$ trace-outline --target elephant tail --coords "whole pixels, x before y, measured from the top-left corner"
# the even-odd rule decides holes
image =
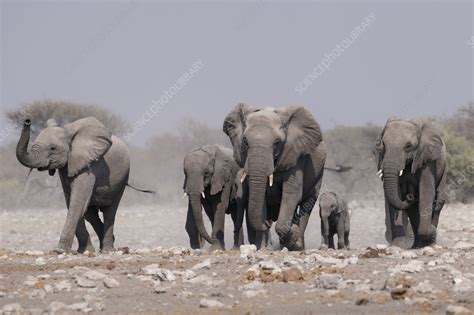
[[[325,165],[324,169],[327,170],[341,173],[342,172],[346,172],[353,168],[350,166],[345,166],[337,165],[337,166],[333,168],[331,167],[326,167]]]
[[[150,190],[145,190],[139,189],[133,186],[128,183],[125,185],[133,189],[134,190],[145,193],[152,194],[156,194],[156,191]]]

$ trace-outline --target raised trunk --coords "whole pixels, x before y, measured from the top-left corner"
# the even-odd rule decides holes
[[[411,205],[409,202],[401,200],[399,193],[399,173],[402,168],[398,167],[394,164],[384,162],[384,166],[383,173],[384,185],[383,183],[384,188],[385,196],[390,204],[397,209],[401,210],[405,210]]]
[[[29,119],[25,120],[21,135],[16,148],[16,155],[19,162],[23,165],[30,168],[36,168],[41,166],[38,152],[36,151],[28,152],[28,145],[30,137],[30,127],[31,123]]]
[[[201,195],[198,193],[190,193],[189,196],[189,200],[193,213],[194,218],[195,220],[196,226],[200,235],[210,243],[212,244],[213,243],[212,239],[206,230],[203,219],[202,210],[201,199]]]

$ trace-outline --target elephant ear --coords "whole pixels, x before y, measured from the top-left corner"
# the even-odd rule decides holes
[[[110,130],[109,132],[105,126],[94,117],[87,117],[66,125],[63,127],[71,140],[70,146],[71,146],[69,159],[68,162],[68,177],[75,177],[80,171],[89,166],[92,162],[97,160],[107,152],[112,143]]]
[[[282,128],[285,130],[286,138],[282,152],[281,152],[275,167],[281,170],[286,170],[296,165],[299,157],[307,154],[311,154],[318,146],[322,140],[322,135],[320,127],[310,112],[302,106],[298,107],[291,107],[280,109],[276,109],[275,112],[282,118]]]
[[[444,143],[442,139],[441,132],[433,126],[432,122],[426,121],[412,121],[420,127],[419,136],[419,140],[418,147],[415,153],[412,164],[412,170],[411,170],[413,174],[426,163],[429,161],[435,161],[441,158],[443,154],[443,149]]]
[[[239,103],[227,116],[224,121],[223,125],[223,129],[224,133],[228,136],[232,144],[234,153],[234,158],[237,163],[240,167],[244,167],[246,157],[246,153],[242,146],[242,136],[244,131],[246,127],[246,119],[248,115],[253,112],[257,111],[257,109],[251,106],[241,103]]]
[[[232,164],[233,160],[230,156],[226,156],[218,147],[215,151],[214,162],[214,171],[211,178],[211,190],[210,192],[212,196],[222,191],[226,183],[227,183],[231,180],[232,168]]]

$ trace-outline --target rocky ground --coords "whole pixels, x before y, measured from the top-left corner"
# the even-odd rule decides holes
[[[235,251],[221,251],[210,253],[206,250],[194,251],[187,248],[187,239],[184,229],[184,210],[173,211],[148,207],[120,209],[116,232],[118,252],[110,254],[95,253],[59,255],[50,253],[49,249],[56,244],[66,210],[3,211],[0,215],[1,232],[0,269],[0,313],[8,314],[81,313],[151,314],[158,313],[210,313],[285,314],[289,313],[312,314],[391,314],[408,313],[469,314],[474,312],[474,226],[473,207],[465,205],[452,205],[443,210],[437,245],[416,250],[404,250],[383,245],[383,211],[373,205],[353,204],[352,250],[322,251],[316,250],[319,240],[319,220],[316,213],[311,220],[307,236],[309,249],[303,252],[290,252],[286,250],[258,251],[251,245],[246,245]],[[230,222],[226,228],[231,231]]]

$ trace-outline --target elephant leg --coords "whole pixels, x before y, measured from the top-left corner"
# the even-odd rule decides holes
[[[212,230],[212,234],[211,236],[213,240],[213,244],[211,246],[211,250],[225,250],[224,233],[225,219],[225,215],[226,207],[225,202],[221,201],[216,201],[213,206],[214,210],[214,217]]]
[[[95,249],[92,243],[83,218],[80,218],[78,222],[75,233],[76,236],[78,241],[78,247],[77,252],[80,253],[84,253],[85,251],[94,252],[95,252]]]
[[[84,216],[84,217],[92,226],[94,230],[98,237],[100,244],[100,249],[102,249],[103,245],[103,240],[104,226],[99,216],[99,209],[96,207],[89,207],[87,211]]]
[[[304,236],[307,225],[309,221],[309,219],[317,199],[318,193],[319,195],[320,184],[318,184],[316,188],[316,191],[314,195],[300,205],[299,210],[299,214],[300,218],[299,222],[300,234],[300,241],[302,245],[302,248],[304,251],[305,247],[305,241]]]
[[[423,246],[423,243],[418,234],[418,229],[420,221],[419,210],[419,209],[417,205],[412,205],[411,207],[406,210],[407,215],[409,219],[414,235],[414,244],[413,242],[412,248],[419,248]]]
[[[350,231],[345,231],[344,234],[344,244],[346,248],[349,248],[350,243],[349,241],[349,237]]]
[[[410,236],[408,230],[408,217],[405,211],[397,209],[390,205],[386,199],[386,215],[385,219],[386,225],[386,234],[385,232],[386,239],[390,245],[400,247],[406,249],[411,248],[413,244],[413,240]]]
[[[189,204],[188,208],[185,226],[185,229],[189,237],[190,241],[190,245],[192,249],[200,249],[204,243],[201,242],[200,237],[195,221],[192,209],[190,205]]]
[[[238,249],[242,244],[243,246],[243,232],[241,218],[240,220],[238,210],[235,210],[231,212],[231,217],[234,224],[234,229],[233,234],[234,238],[233,249]]]
[[[293,223],[295,212],[301,199],[302,191],[302,181],[303,177],[301,169],[297,169],[293,174],[289,175],[287,180],[283,184],[283,188],[282,197],[278,219],[276,223],[275,229],[280,239],[281,247],[286,247],[290,250],[302,250],[301,235],[299,226]]]
[[[338,245],[338,249],[344,249],[345,245],[344,237],[345,233],[344,224],[343,220],[340,219],[337,223],[337,231]]]
[[[109,206],[103,208],[104,223],[103,246],[101,250],[103,252],[110,252],[115,250],[114,245],[115,238],[114,233],[114,227],[116,214],[125,186],[125,184],[121,191],[118,193],[116,198],[113,203]]]
[[[73,241],[74,235],[80,220],[83,220],[83,217],[88,207],[91,197],[95,181],[95,176],[91,173],[80,173],[74,180],[69,200],[69,204],[67,216],[65,224],[61,233],[60,239],[57,247],[52,250],[58,253],[70,252]]]
[[[320,249],[323,250],[328,248],[329,243],[329,239],[328,234],[329,236],[329,231],[326,231],[326,229],[322,219],[321,220],[320,224],[321,228],[321,242]]]
[[[436,238],[436,228],[438,227],[432,225],[433,212],[433,208],[436,194],[435,181],[434,175],[436,171],[433,169],[435,165],[429,164],[422,170],[420,179],[419,190],[419,218],[418,234],[424,245],[428,245],[432,243]]]
[[[334,233],[330,233],[329,235],[328,242],[328,247],[332,249],[335,249],[334,240]]]

